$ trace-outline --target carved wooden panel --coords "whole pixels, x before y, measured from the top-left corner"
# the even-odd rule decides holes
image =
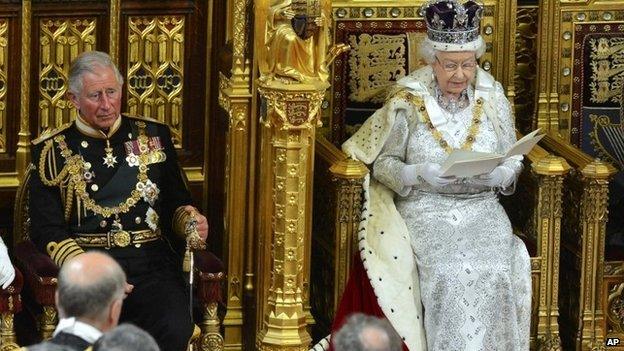
[[[98,50],[108,52],[109,18],[108,1],[36,1],[32,2],[30,61],[30,128],[31,138],[35,138],[43,131],[55,128],[76,118],[77,111],[66,97],[70,64],[74,58],[84,51]]]
[[[166,123],[170,126],[175,145],[180,151],[180,163],[186,167],[192,167],[201,172],[203,165],[204,147],[203,143],[206,111],[206,69],[207,21],[206,14],[208,5],[206,1],[175,0],[177,1],[122,1],[120,23],[120,69],[127,81],[124,89],[125,103],[124,110],[130,113],[150,117]],[[201,174],[197,172],[189,176],[192,183]]]
[[[184,80],[184,68],[185,16],[165,15],[163,16],[131,16],[128,20],[128,66],[127,73],[128,111],[132,114],[150,116],[166,123],[171,127],[174,145],[181,148],[182,131],[184,118],[182,108]]]
[[[65,97],[68,87],[68,75],[71,62],[82,52],[95,50],[96,44],[97,19],[93,17],[74,18],[67,17],[44,17],[39,20],[39,50],[38,105],[39,118],[38,132],[55,128],[75,119],[77,115],[77,111]]]

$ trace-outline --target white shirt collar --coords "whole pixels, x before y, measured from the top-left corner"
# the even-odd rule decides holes
[[[76,126],[79,131],[84,134],[95,138],[99,138],[103,139],[110,138],[119,128],[121,124],[121,116],[120,114],[114,123],[109,130],[108,134],[101,131],[92,127],[79,115],[78,115],[76,119]]]
[[[93,343],[102,336],[102,332],[96,328],[86,323],[80,321],[73,317],[69,318],[64,318],[59,321],[55,330],[52,336],[55,336],[61,332],[69,334],[75,335],[83,339],[89,343]]]

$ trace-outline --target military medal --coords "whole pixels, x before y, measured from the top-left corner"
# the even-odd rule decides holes
[[[103,157],[103,164],[107,166],[107,168],[112,168],[117,163],[116,156],[113,156],[112,151],[113,153],[113,149],[110,147],[110,143],[108,139],[106,141],[105,153],[106,153],[105,157]]]
[[[127,231],[123,230],[123,227],[120,221],[117,215],[111,226],[110,234],[112,242],[118,247],[125,247],[129,245],[131,241],[130,235]]]

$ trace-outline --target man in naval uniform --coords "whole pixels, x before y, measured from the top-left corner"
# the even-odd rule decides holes
[[[131,322],[151,333],[164,351],[180,351],[185,349],[193,330],[187,289],[183,279],[180,248],[195,249],[204,248],[208,230],[207,220],[191,205],[191,198],[183,180],[169,129],[166,125],[150,119],[127,116],[120,114],[123,78],[107,54],[100,52],[86,52],[77,57],[71,65],[68,80],[68,97],[80,113],[76,120],[40,137],[33,142],[33,162],[37,169],[30,186],[31,238],[40,250],[47,253],[60,267],[68,259],[89,250],[104,250],[120,264],[128,277],[127,295],[121,317],[121,322]]]

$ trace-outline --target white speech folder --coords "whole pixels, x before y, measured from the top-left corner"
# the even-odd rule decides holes
[[[528,154],[535,145],[543,138],[545,134],[538,135],[540,128],[526,135],[515,143],[505,155],[462,150],[453,150],[441,167],[442,176],[469,177],[491,172],[497,166],[503,162],[507,158],[516,155],[523,155]]]

